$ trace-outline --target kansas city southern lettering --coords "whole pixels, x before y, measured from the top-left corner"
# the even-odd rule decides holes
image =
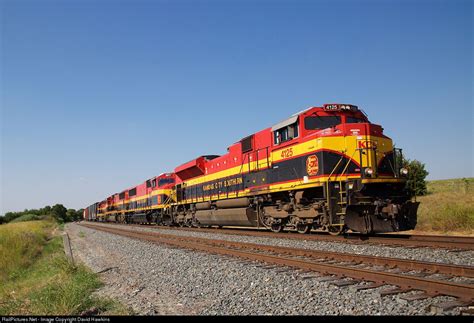
[[[234,178],[220,181],[204,185],[203,186],[203,191],[208,191],[221,188],[228,187],[241,184],[243,183],[242,177],[236,177],[238,178]]]

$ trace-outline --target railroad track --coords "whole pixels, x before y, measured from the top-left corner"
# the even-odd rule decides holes
[[[372,244],[385,245],[402,246],[410,248],[424,247],[439,248],[447,249],[452,252],[456,252],[470,250],[474,250],[474,237],[452,236],[428,235],[390,234],[380,234],[373,236],[368,236],[355,233],[347,234],[343,236],[333,236],[325,233],[314,231],[309,234],[301,234],[289,231],[277,233],[255,229],[241,228],[225,228],[221,229],[213,228],[198,228],[176,227],[159,226],[160,229],[169,230],[178,230],[215,233],[224,234],[261,237],[280,238],[300,240],[340,242],[355,244]],[[127,224],[130,226],[144,226],[137,224]],[[108,221],[107,224],[117,224]]]
[[[386,285],[393,285],[397,288],[380,291],[381,296],[404,293],[411,291],[421,291],[415,294],[399,296],[407,301],[422,299],[443,295],[456,297],[456,301],[449,302],[438,306],[445,310],[458,306],[469,306],[474,304],[474,287],[473,283],[474,267],[408,260],[395,258],[328,252],[230,241],[204,238],[188,237],[149,231],[138,231],[125,226],[115,227],[98,224],[83,224],[82,226],[128,237],[177,247],[226,256],[237,257],[252,261],[264,262],[268,265],[283,266],[319,274],[315,277],[340,287],[354,285],[356,291],[366,289],[376,288]],[[461,282],[450,281],[455,275]]]
[[[422,247],[443,248],[454,251],[474,250],[474,237],[450,236],[428,235],[387,234],[379,234],[374,236],[370,236],[354,233],[350,233],[342,236],[333,236],[326,233],[318,232],[314,232],[304,235],[294,232],[289,231],[281,233],[277,233],[252,229],[231,229],[227,228],[223,229],[209,228],[178,228],[182,230],[188,230],[202,232],[210,232],[226,234],[235,234],[247,236],[257,236],[279,238],[284,238],[302,240],[327,241],[347,242],[365,244],[378,244],[411,247]],[[175,227],[163,227],[169,229],[178,229]]]

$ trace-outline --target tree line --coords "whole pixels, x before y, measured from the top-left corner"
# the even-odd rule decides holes
[[[82,219],[83,213],[83,209],[76,210],[74,209],[68,209],[61,204],[57,204],[53,206],[46,206],[42,208],[38,209],[25,209],[24,211],[16,212],[8,212],[3,215],[5,216],[0,216],[0,223],[7,223],[21,217],[26,217],[31,216],[32,219],[45,217],[49,216],[55,219],[61,223],[75,221]]]

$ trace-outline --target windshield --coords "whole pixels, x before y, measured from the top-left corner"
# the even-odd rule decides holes
[[[368,121],[364,120],[365,119],[355,117],[351,117],[347,116],[346,119],[346,123],[368,123]]]
[[[324,129],[336,126],[336,125],[341,124],[341,117],[339,116],[309,116],[304,119],[305,130],[309,130]]]

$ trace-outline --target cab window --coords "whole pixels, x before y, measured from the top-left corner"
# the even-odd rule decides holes
[[[160,186],[160,187],[167,184],[174,183],[174,179],[172,178],[160,178],[158,182],[158,186]]]
[[[299,133],[298,128],[298,122],[292,124],[282,128],[274,131],[274,144],[279,144],[293,139],[298,137]]]
[[[319,130],[329,128],[341,124],[341,117],[339,116],[309,116],[304,119],[304,123],[306,131],[307,130]]]
[[[365,120],[360,118],[352,117],[347,116],[346,119],[346,123],[367,123],[369,122]]]

